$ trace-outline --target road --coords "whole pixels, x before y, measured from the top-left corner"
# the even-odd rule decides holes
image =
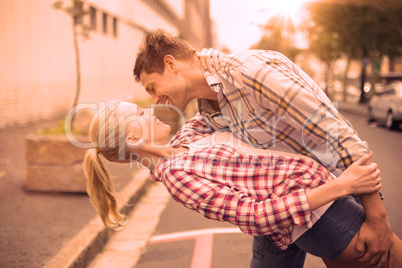
[[[375,124],[368,125],[362,117],[356,115],[346,114],[344,115],[354,126],[362,140],[364,140],[368,142],[370,150],[374,152],[372,162],[378,163],[381,171],[381,176],[383,179],[383,187],[381,190],[385,198],[383,202],[389,216],[391,225],[395,233],[400,237],[402,237],[402,215],[400,206],[402,203],[402,196],[400,190],[402,186],[402,130],[395,130],[391,131],[379,126],[375,126]]]
[[[252,237],[238,232],[234,226],[227,223],[212,221],[204,218],[200,215],[189,210],[170,199],[160,217],[160,221],[145,250],[135,267],[140,268],[158,268],[173,267],[178,268],[199,267],[206,268],[231,267],[235,268],[249,267],[251,256]],[[384,204],[388,212],[391,224],[398,236],[402,237],[402,215],[399,210],[402,199],[400,192],[402,188],[402,173],[400,169],[402,156],[402,131],[389,131],[384,128],[366,124],[364,117],[350,114],[343,115],[353,124],[362,139],[367,141],[374,152],[373,161],[378,163],[384,179],[384,185],[382,191],[385,197]],[[318,268],[325,267],[321,260],[308,255],[305,268]]]

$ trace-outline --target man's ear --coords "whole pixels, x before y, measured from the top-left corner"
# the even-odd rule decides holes
[[[142,138],[137,137],[134,135],[130,135],[126,137],[125,141],[128,146],[132,148],[135,148],[140,146],[143,145],[144,141],[144,139]]]
[[[164,58],[165,70],[167,70],[171,72],[177,73],[178,68],[176,59],[171,55],[166,55]]]

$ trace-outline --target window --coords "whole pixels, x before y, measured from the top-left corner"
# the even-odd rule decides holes
[[[117,18],[113,18],[113,36],[116,37],[117,37],[118,31],[117,26],[118,28],[117,22],[118,24]]]
[[[108,17],[106,13],[103,13],[103,33],[106,34],[107,34],[108,30],[107,28],[108,28],[107,26],[108,22],[107,24]]]
[[[92,7],[90,7],[90,26],[91,30],[96,31],[97,25],[97,12],[96,8]]]

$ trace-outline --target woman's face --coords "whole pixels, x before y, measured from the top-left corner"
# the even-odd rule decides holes
[[[153,109],[142,109],[137,105],[132,103],[126,102],[121,102],[118,107],[117,110],[116,120],[119,120],[119,125],[121,125],[124,121],[126,136],[131,135],[135,138],[142,138],[143,140],[140,144],[148,144],[157,146],[165,144],[170,133],[171,127],[165,124],[154,116]]]

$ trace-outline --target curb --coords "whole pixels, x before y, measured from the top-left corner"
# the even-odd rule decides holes
[[[338,111],[343,112],[351,113],[357,115],[363,116],[365,117],[367,113],[367,104],[353,103],[338,102]]]
[[[99,216],[96,216],[79,232],[48,262],[44,266],[44,268],[68,268],[87,267],[89,264],[101,250],[108,241],[115,231],[106,228],[103,224]],[[129,183],[120,192],[121,199],[118,205],[119,209],[121,210],[128,205],[129,210],[126,214],[133,210],[137,202],[152,182],[148,179],[149,175],[149,171],[146,169],[140,169],[133,177]]]
[[[147,191],[141,198],[127,219],[127,223],[122,230],[114,234],[108,242],[87,268],[108,268],[112,267],[125,268],[133,268],[139,261],[142,255],[146,250],[147,245],[158,225],[160,221],[161,214],[165,210],[167,203],[172,199],[169,193],[166,189],[163,183],[153,182],[153,184],[148,187]]]

